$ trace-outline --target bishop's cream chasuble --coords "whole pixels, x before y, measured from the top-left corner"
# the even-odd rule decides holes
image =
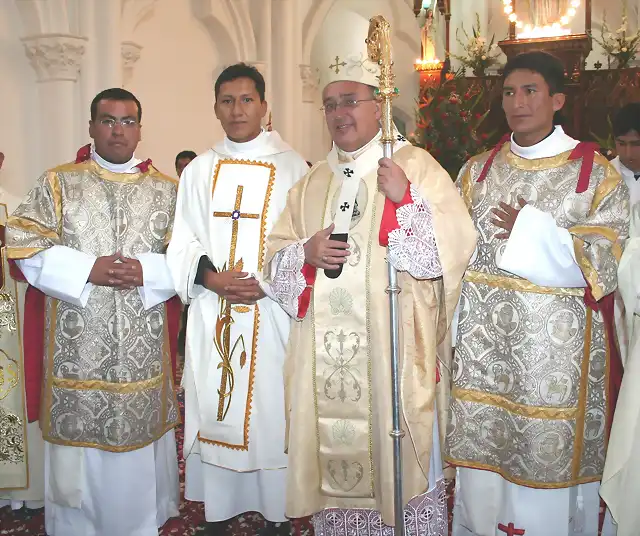
[[[376,138],[351,161],[339,161],[334,148],[327,161],[318,163],[291,192],[287,207],[270,237],[265,278],[274,289],[284,273],[292,273],[290,293],[296,303],[305,283],[299,280],[304,257],[299,244],[333,222],[336,233],[347,232],[351,252],[339,278],[331,279],[318,269],[307,315],[293,326],[285,369],[289,464],[287,495],[287,515],[294,518],[320,512],[315,521],[318,533],[341,534],[354,519],[362,519],[361,532],[389,530],[383,524],[393,525],[393,499],[390,380],[388,299],[387,294],[386,248],[380,246],[378,240],[385,198],[377,191],[377,167],[383,151]],[[399,272],[401,333],[400,349],[403,428],[408,431],[403,443],[405,499],[421,496],[407,507],[411,527],[429,527],[436,534],[446,534],[446,509],[438,508],[439,494],[436,478],[443,473],[438,454],[433,453],[436,390],[436,346],[446,333],[457,301],[461,278],[475,243],[475,232],[450,178],[426,152],[408,145],[400,136],[393,155],[412,183],[412,196],[417,203],[420,196],[428,202],[431,218],[422,221],[435,235],[436,246],[428,254],[439,256],[442,278],[417,280],[406,272]],[[421,517],[428,511],[429,519]]]
[[[632,206],[630,236],[620,262],[618,273],[620,293],[624,299],[626,330],[629,335],[629,347],[622,384],[609,440],[607,455],[600,493],[607,505],[617,526],[617,536],[634,536],[639,533],[640,521],[640,512],[635,499],[640,493],[640,397],[638,393],[638,384],[640,372],[640,200]]]
[[[181,180],[174,234],[168,252],[168,260],[178,292],[184,302],[190,303],[183,385],[186,393],[185,459],[196,453],[207,464],[242,472],[263,469],[283,469],[287,464],[283,443],[284,429],[282,386],[282,367],[290,320],[278,304],[265,297],[254,305],[232,305],[222,297],[194,283],[200,257],[207,255],[218,271],[233,270],[260,275],[263,267],[266,237],[285,205],[287,192],[308,170],[307,163],[273,132],[262,132],[256,139],[246,143],[234,143],[227,139],[193,161],[184,171]]]
[[[10,276],[3,236],[0,252],[0,400],[0,496],[11,490],[24,489],[29,487],[27,443],[27,419],[25,405],[23,359],[20,320],[18,285]],[[8,217],[6,204],[0,204],[0,227],[3,235]]]
[[[146,310],[137,289],[125,292],[109,287],[96,286],[92,289],[85,308],[47,296],[46,305],[44,387],[40,421],[45,441],[60,445],[90,447],[113,452],[124,452],[139,449],[155,441],[178,424],[180,417],[173,387],[168,335],[165,323],[165,304],[160,304]],[[53,246],[62,245],[99,257],[111,255],[118,251],[129,258],[142,253],[163,253],[168,242],[175,204],[176,183],[153,168],[144,173],[113,173],[91,160],[76,164],[67,164],[46,172],[7,222],[7,256],[13,259],[25,259]]]
[[[473,158],[460,172],[459,187],[481,238],[465,277],[460,304],[450,417],[447,432],[446,461],[457,466],[460,491],[454,514],[454,535],[497,535],[511,522],[528,535],[571,534],[571,523],[588,527],[585,535],[597,532],[597,486],[604,466],[610,398],[610,344],[616,344],[606,331],[602,314],[585,305],[584,287],[588,284],[596,301],[615,291],[617,266],[627,229],[626,187],[613,167],[597,153],[586,190],[577,193],[582,159],[570,156],[577,143],[558,129],[538,147],[524,148],[533,153],[549,147],[551,156],[525,158],[514,153],[513,143],[506,143],[497,154],[483,182],[478,181],[490,153]],[[577,270],[582,283],[565,286],[541,286],[501,269],[508,241],[496,238],[499,229],[492,224],[492,209],[502,201],[515,206],[522,196],[537,213],[550,218],[552,231],[532,227],[530,247],[549,238],[539,233],[564,231],[573,258],[562,272]],[[582,487],[570,493],[565,488],[595,482],[589,507],[582,507]],[[546,270],[542,257],[532,261],[534,272]],[[540,500],[548,500],[550,507],[542,507]],[[495,489],[484,496],[482,489]]]

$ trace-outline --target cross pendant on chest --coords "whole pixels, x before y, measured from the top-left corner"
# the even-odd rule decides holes
[[[230,406],[233,389],[233,371],[230,366],[231,358],[232,357],[230,327],[224,330],[223,341],[221,370],[222,368],[219,392],[219,400],[217,416],[218,421],[223,421]],[[228,269],[233,270],[236,265],[236,259],[235,259],[238,236],[239,219],[260,219],[260,214],[245,213],[241,212],[241,205],[243,194],[243,186],[239,185],[237,188],[234,209],[230,212],[213,212],[213,217],[232,218],[231,239],[228,264]],[[231,303],[225,302],[225,318],[231,318]],[[234,351],[236,346],[234,343]]]
[[[506,536],[525,536],[525,529],[516,529],[514,523],[510,523],[506,526],[500,523],[497,527],[499,531],[506,533]]]

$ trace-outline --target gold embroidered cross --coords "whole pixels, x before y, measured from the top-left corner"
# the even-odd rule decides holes
[[[243,367],[246,360],[246,352],[243,336],[238,337],[231,349],[231,326],[233,319],[231,315],[232,309],[231,304],[224,299],[220,297],[221,310],[218,316],[214,341],[216,347],[221,357],[218,367],[222,369],[220,387],[218,391],[219,397],[217,420],[223,421],[229,409],[234,385],[234,372],[231,364],[231,360],[237,348],[241,346],[240,366]],[[237,263],[235,258],[238,235],[239,219],[260,219],[260,214],[245,213],[241,212],[241,205],[243,193],[243,186],[239,185],[237,189],[234,207],[231,212],[213,212],[213,217],[232,218],[232,232],[229,256],[228,269],[232,270],[237,269],[242,271],[242,258]]]
[[[339,68],[347,65],[347,63],[343,61],[344,62],[340,62],[339,57],[340,56],[336,56],[335,59],[335,64],[329,66],[330,70],[335,68],[335,73],[338,74],[339,72]]]

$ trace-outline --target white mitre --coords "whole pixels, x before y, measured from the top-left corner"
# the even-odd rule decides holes
[[[338,81],[352,81],[378,87],[379,66],[368,58],[366,39],[369,31],[369,20],[353,12],[343,12],[338,16],[331,17],[331,13],[325,23],[329,29],[316,44],[312,52],[313,62],[319,71],[320,87],[322,91],[330,83]]]

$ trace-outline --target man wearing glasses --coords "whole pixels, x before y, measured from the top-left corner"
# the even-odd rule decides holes
[[[475,229],[449,175],[426,151],[412,146],[398,133],[393,160],[383,157],[380,126],[381,108],[374,95],[379,67],[365,59],[368,21],[356,16],[344,22],[350,30],[328,43],[321,56],[322,97],[327,126],[334,143],[325,161],[317,163],[291,191],[285,209],[269,237],[265,268],[266,289],[294,319],[285,366],[285,411],[288,427],[289,476],[287,490],[287,515],[294,518],[312,514],[316,533],[325,535],[391,533],[394,522],[392,424],[387,260],[397,268],[400,287],[401,363],[403,429],[408,432],[403,441],[405,515],[408,534],[446,535],[446,506],[438,497],[444,492],[438,420],[443,431],[447,415],[444,402],[436,409],[435,396],[448,382],[436,383],[439,373],[446,374],[446,366],[438,371],[436,347],[445,337],[458,299],[462,277],[475,245]]]
[[[158,172],[147,159],[144,163],[133,155],[141,137],[141,105],[133,94],[116,87],[99,93],[92,102],[89,132],[95,143],[80,149],[76,161],[45,172],[7,223],[7,254],[17,265],[28,282],[44,293],[43,300],[24,315],[29,321],[45,327],[35,335],[44,337],[35,356],[25,356],[29,368],[44,362],[40,423],[46,443],[45,525],[50,536],[106,536],[123,535],[154,536],[169,517],[178,515],[179,493],[176,449],[173,428],[180,422],[172,381],[166,303],[175,293],[164,255],[170,234],[176,199],[176,181]]]

